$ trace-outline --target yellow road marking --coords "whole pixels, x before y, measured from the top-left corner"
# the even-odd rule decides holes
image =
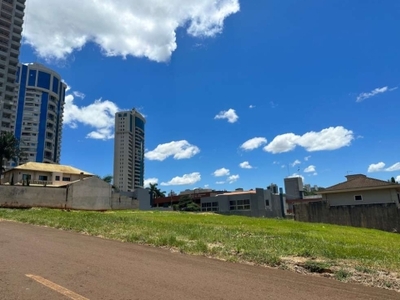
[[[30,274],[26,274],[26,276],[42,284],[47,287],[56,291],[59,293],[64,295],[69,298],[75,300],[89,300],[89,299],[84,297],[69,290],[46,279],[40,276]]]

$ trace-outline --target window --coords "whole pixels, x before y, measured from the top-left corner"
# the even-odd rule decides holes
[[[40,175],[39,176],[39,181],[47,181],[48,176]]]
[[[355,201],[362,201],[363,200],[361,195],[355,195],[354,198]]]
[[[219,211],[219,203],[217,202],[209,202],[207,203],[202,203],[201,205],[201,209],[203,212],[206,211]]]
[[[230,209],[231,211],[240,210],[250,210],[251,208],[250,204],[250,200],[249,199],[245,199],[243,200],[236,200],[230,201]]]
[[[271,200],[267,199],[265,201],[265,206],[268,207],[270,206],[270,201]]]
[[[60,181],[60,176],[55,176],[55,180],[58,181]]]
[[[70,177],[64,177],[63,176],[62,181],[70,181]]]

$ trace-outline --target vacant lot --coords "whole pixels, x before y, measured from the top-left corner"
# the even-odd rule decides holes
[[[0,209],[0,218],[34,224],[54,227],[107,238],[168,248],[190,254],[204,255],[226,260],[252,263],[293,270],[304,273],[318,273],[344,281],[361,282],[365,284],[400,290],[400,235],[381,231],[323,224],[300,223],[288,220],[249,218],[245,217],[171,212],[151,212],[129,211],[100,213],[38,209],[22,210]]]

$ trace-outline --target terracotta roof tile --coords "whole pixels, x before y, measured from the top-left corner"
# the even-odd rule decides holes
[[[390,186],[396,187],[400,187],[399,184],[389,182],[372,178],[370,178],[366,176],[361,174],[356,174],[358,175],[349,175],[345,177],[347,177],[347,181],[334,185],[325,189],[325,190],[321,191],[321,193],[325,192],[334,191],[349,190],[353,189],[368,188]]]

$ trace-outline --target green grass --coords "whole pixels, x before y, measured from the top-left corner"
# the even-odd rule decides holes
[[[291,220],[252,218],[236,216],[223,216],[215,214],[200,214],[173,212],[145,212],[141,211],[99,212],[65,211],[45,209],[14,210],[10,209],[0,209],[0,218],[38,225],[43,225],[128,242],[148,244],[160,247],[174,248],[185,253],[204,255],[225,259],[231,261],[245,261],[275,266],[279,265],[285,257],[303,257],[321,260],[333,264],[340,262],[365,270],[384,270],[400,272],[400,235],[381,231],[323,224],[302,223]],[[345,271],[335,274],[340,279],[346,278]],[[322,267],[326,265],[313,265],[309,262],[311,268]]]

